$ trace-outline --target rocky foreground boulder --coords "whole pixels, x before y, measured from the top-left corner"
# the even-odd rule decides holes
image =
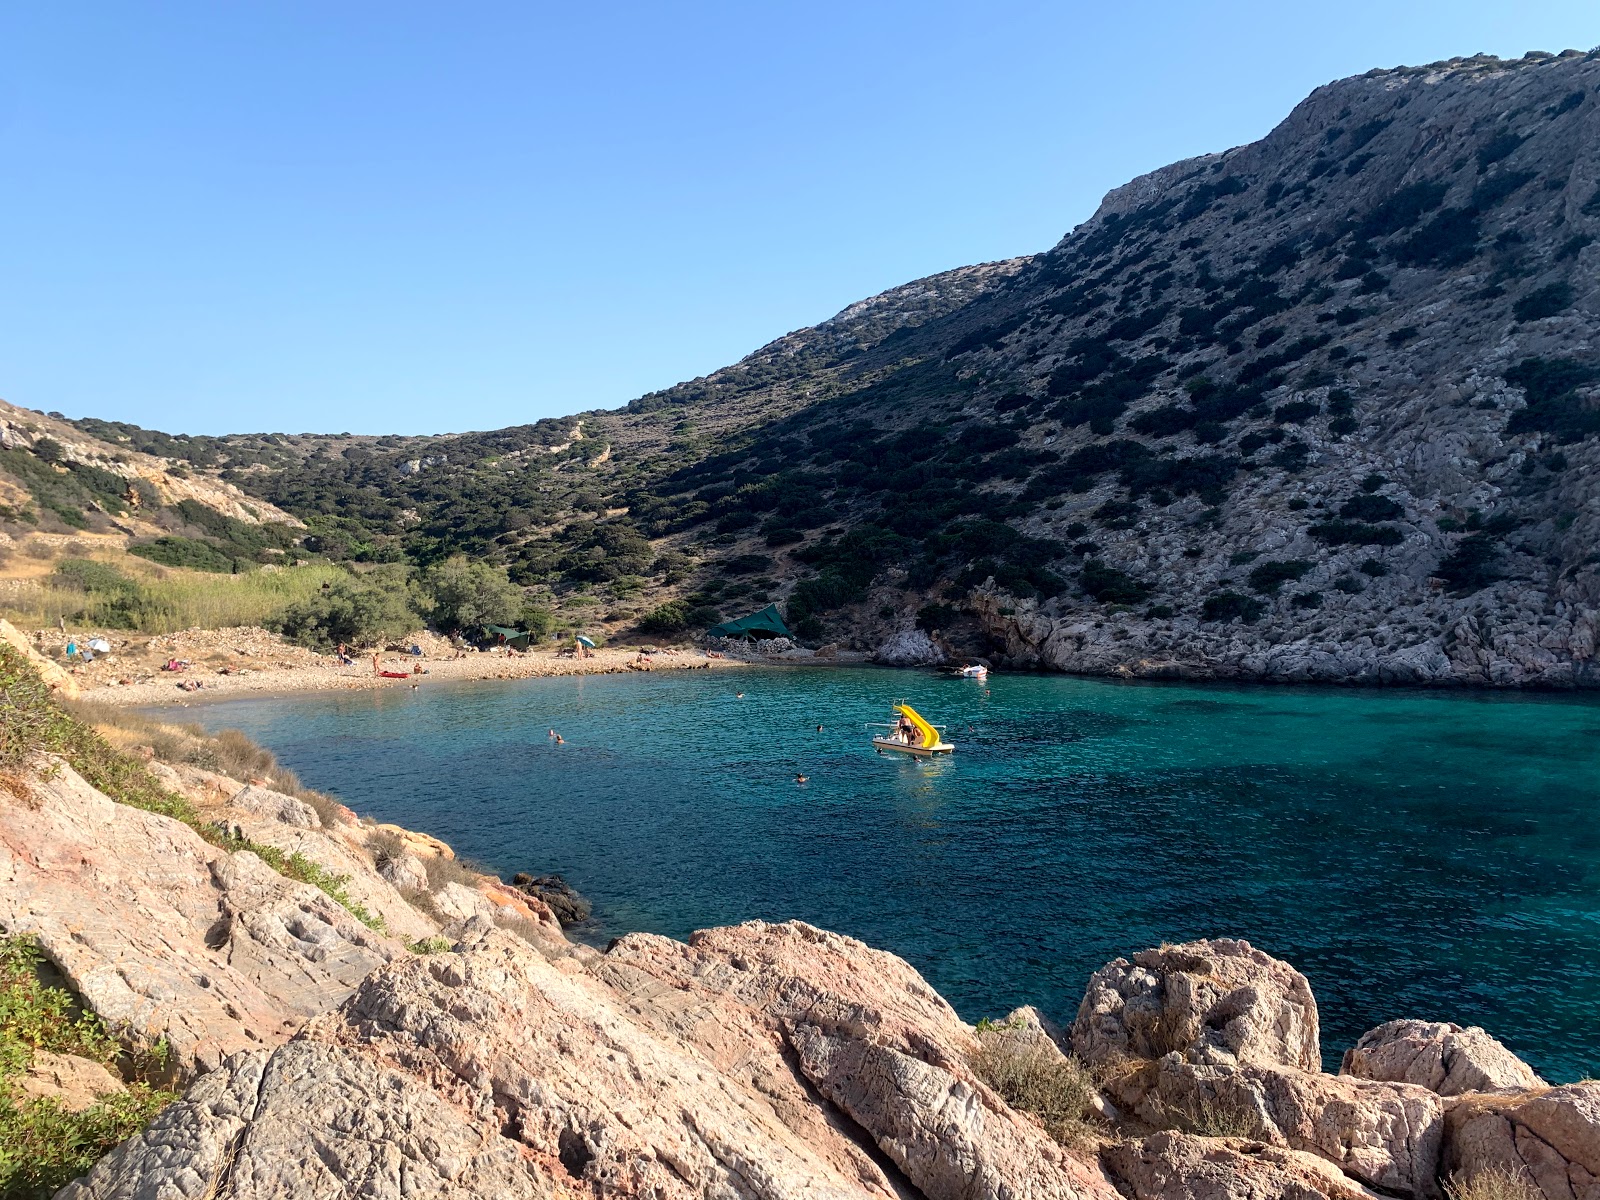
[[[1109,964],[1092,976],[1072,1029],[1072,1047],[1087,1063],[1098,1064],[1131,1057],[1155,1060],[1171,1051],[1194,1063],[1233,1065],[1258,1062],[1316,1071],[1321,1065],[1318,1010],[1308,982],[1300,972],[1241,941],[1220,939],[1144,951]]]
[[[1363,1035],[1344,1056],[1340,1073],[1368,1079],[1415,1083],[1444,1096],[1500,1090],[1522,1090],[1544,1086],[1544,1082],[1506,1047],[1479,1027],[1464,1028],[1452,1023],[1402,1020],[1389,1022]]]

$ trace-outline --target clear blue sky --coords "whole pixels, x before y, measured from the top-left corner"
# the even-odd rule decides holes
[[[1259,138],[1315,85],[1366,69],[1484,51],[1506,55],[1600,44],[1600,7],[1591,0],[1290,3],[916,2],[575,3],[99,2],[6,4],[0,22],[0,396],[27,407],[123,419],[172,431],[437,432],[498,426],[603,406],[718,368],[774,337],[892,285],[957,265],[1043,250],[1091,212],[1105,190],[1169,161]]]

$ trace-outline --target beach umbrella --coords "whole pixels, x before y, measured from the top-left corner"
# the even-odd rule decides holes
[[[596,643],[586,636],[581,634],[576,636],[576,641],[580,644],[587,648],[592,649],[596,647]]]

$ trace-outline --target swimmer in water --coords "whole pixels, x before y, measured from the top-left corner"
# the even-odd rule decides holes
[[[824,727],[821,723],[817,727],[817,732],[821,733],[824,729]]]
[[[561,735],[557,734],[555,736],[555,743],[559,745],[561,744],[565,744],[564,739]]]
[[[556,732],[552,727],[548,732],[548,737],[551,739],[555,739],[557,736]]]
[[[796,784],[803,784],[808,782],[809,778],[806,774],[796,774],[795,778]]]
[[[745,693],[741,692],[736,692],[736,698],[740,699],[744,699]]]

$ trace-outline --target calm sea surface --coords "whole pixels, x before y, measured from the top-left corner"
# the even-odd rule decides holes
[[[1070,1021],[1089,973],[1109,959],[1155,944],[1209,935],[1240,936],[1306,972],[1322,1007],[1324,1053],[1330,1067],[1358,1034],[1387,1018],[1412,1016],[1484,1025],[1554,1081],[1600,1075],[1600,703],[1573,697],[1137,684],[1022,675],[982,683],[863,668],[563,678],[228,702],[179,711],[211,728],[243,728],[311,782],[380,820],[434,833],[498,873],[559,871],[596,904],[593,941],[636,929],[673,935],[750,918],[800,918],[900,953],[971,1020],[1030,1002]],[[944,725],[958,753],[935,763],[875,754],[867,727],[898,697]]]

